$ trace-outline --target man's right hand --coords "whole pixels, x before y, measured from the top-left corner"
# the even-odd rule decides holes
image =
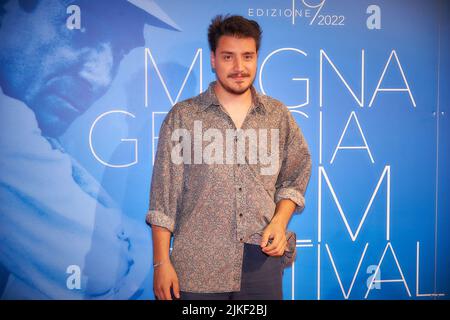
[[[170,261],[164,261],[161,265],[157,266],[154,270],[154,282],[153,280],[154,288],[154,293],[158,300],[172,300],[171,287],[175,296],[178,300],[180,298],[178,277],[174,268]]]

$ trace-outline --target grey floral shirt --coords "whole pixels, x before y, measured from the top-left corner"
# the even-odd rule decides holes
[[[289,199],[296,203],[296,212],[300,213],[305,205],[304,195],[311,173],[311,159],[307,143],[299,127],[287,107],[276,99],[260,94],[252,87],[252,104],[242,125],[238,130],[229,115],[219,102],[214,91],[212,82],[206,91],[197,96],[175,104],[165,118],[160,130],[151,184],[149,211],[146,217],[147,223],[167,228],[173,235],[172,251],[170,257],[179,278],[180,290],[190,292],[201,292],[206,293],[240,291],[240,285],[244,243],[259,244],[263,230],[271,220],[275,212],[276,203],[282,199]],[[295,254],[295,234],[288,232],[288,250],[285,254],[286,261],[292,261]]]

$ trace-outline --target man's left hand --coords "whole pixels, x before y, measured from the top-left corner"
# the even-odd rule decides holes
[[[285,229],[281,224],[275,222],[271,222],[265,229],[263,233],[261,242],[260,246],[261,246],[263,252],[270,256],[282,256],[287,248],[287,240],[286,236]]]

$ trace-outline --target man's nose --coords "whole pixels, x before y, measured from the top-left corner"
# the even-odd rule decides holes
[[[83,53],[82,65],[79,76],[88,82],[91,86],[93,93],[106,89],[112,81],[114,65],[118,63],[114,59],[112,49],[110,43],[102,43],[98,47],[86,49]]]
[[[236,59],[234,59],[234,69],[236,72],[240,72],[243,71],[243,62],[241,57],[236,57]]]

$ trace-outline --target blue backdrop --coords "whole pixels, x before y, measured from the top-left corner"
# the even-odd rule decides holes
[[[295,263],[283,273],[284,299],[447,299],[450,290],[449,225],[450,140],[449,127],[449,3],[445,1],[394,0],[360,1],[353,0],[207,1],[98,0],[94,1],[44,0],[27,1],[0,0],[0,115],[1,119],[0,174],[0,290],[3,299],[153,299],[151,230],[145,223],[152,169],[160,126],[166,113],[175,103],[201,93],[215,77],[211,71],[206,33],[211,18],[217,14],[234,13],[256,20],[264,30],[255,85],[258,90],[288,104],[309,143],[314,169],[306,194],[306,210],[291,219],[289,229],[297,233],[297,255]]]

